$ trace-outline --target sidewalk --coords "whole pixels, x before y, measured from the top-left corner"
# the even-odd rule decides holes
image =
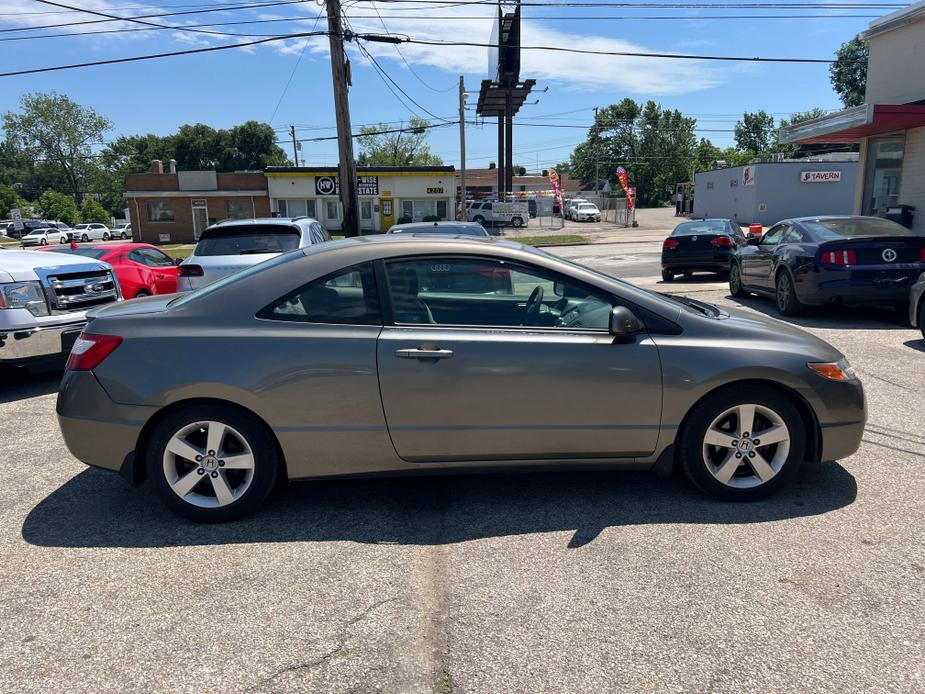
[[[636,215],[637,227],[624,227],[605,222],[578,222],[566,220],[560,229],[558,218],[549,226],[539,226],[539,220],[532,220],[528,226],[518,229],[504,228],[501,236],[514,240],[523,237],[539,237],[548,236],[579,235],[586,238],[590,244],[630,242],[660,241],[669,235],[676,225],[686,218],[674,216],[674,207],[637,209]],[[550,223],[547,217],[543,222]]]

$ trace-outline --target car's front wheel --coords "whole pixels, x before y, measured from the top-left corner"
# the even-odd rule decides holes
[[[82,234],[81,239],[82,242],[88,242],[89,240],[89,236],[85,233],[86,234]]]
[[[485,220],[484,216],[478,215],[473,218],[473,222],[480,224],[484,224]]]
[[[236,408],[219,404],[209,404],[180,408],[164,417],[157,425],[150,439],[145,454],[148,477],[162,501],[174,512],[195,522],[224,522],[238,519],[256,510],[268,496],[276,480],[279,464],[275,443],[266,427],[253,416]]]
[[[512,218],[512,225],[516,228],[522,227],[523,225],[523,219],[519,217],[516,217]]]
[[[729,274],[729,286],[731,296],[735,298],[742,298],[748,296],[749,293],[744,289],[741,278],[741,270],[737,262],[733,262],[730,267]]]
[[[129,237],[128,236],[127,233],[123,231],[120,235],[120,239],[125,240]]]
[[[701,490],[724,500],[745,501],[761,498],[775,491],[793,477],[802,463],[806,452],[806,430],[797,408],[786,396],[773,389],[758,385],[727,387],[708,396],[694,407],[686,419],[678,439],[680,465],[688,478]]]

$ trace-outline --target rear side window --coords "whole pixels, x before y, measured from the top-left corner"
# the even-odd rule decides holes
[[[201,257],[206,256],[237,255],[272,253],[281,253],[294,250],[299,247],[301,235],[299,228],[285,225],[263,225],[233,225],[212,228],[204,231],[196,247],[194,254]]]
[[[260,311],[256,316],[263,319],[315,323],[366,325],[382,325],[379,300],[372,267],[368,262],[341,270],[311,282],[284,296]]]

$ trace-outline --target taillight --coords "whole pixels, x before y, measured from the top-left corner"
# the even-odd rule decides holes
[[[188,277],[199,277],[205,275],[202,266],[194,264],[182,264],[178,266],[178,275]]]
[[[717,236],[710,241],[711,245],[717,248],[731,248],[733,244],[731,238],[724,236]]]
[[[123,340],[122,337],[110,335],[98,335],[82,333],[75,342],[68,358],[66,368],[70,370],[91,370],[95,368],[119,346]]]
[[[856,252],[853,250],[836,250],[834,251],[827,251],[822,253],[822,262],[827,264],[840,266],[851,265],[855,265],[857,262]]]
[[[679,246],[679,240],[671,238],[667,238],[663,243],[663,250],[673,250]]]
[[[925,263],[925,247],[924,247],[920,249],[919,255],[919,259],[921,263]]]

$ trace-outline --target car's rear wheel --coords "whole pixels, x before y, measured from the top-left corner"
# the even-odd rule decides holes
[[[748,296],[749,293],[745,290],[741,280],[741,270],[738,263],[732,263],[729,272],[729,286],[731,296],[735,298],[742,298]]]
[[[773,492],[793,478],[803,461],[806,449],[806,430],[796,406],[784,395],[770,388],[750,385],[725,388],[705,398],[689,413],[678,440],[681,467],[692,482],[703,491],[724,500],[745,501],[761,498]]]
[[[169,414],[156,426],[145,452],[148,477],[162,501],[174,512],[195,522],[224,522],[238,519],[256,510],[268,496],[276,480],[279,464],[275,443],[266,428],[255,417],[230,406],[210,404],[182,408]]]
[[[804,307],[797,297],[793,279],[789,273],[785,270],[778,273],[776,281],[776,302],[777,308],[780,314],[786,316],[796,316],[803,312]]]
[[[111,239],[111,235],[109,233],[105,232],[104,231],[102,238],[104,241],[108,241]]]
[[[675,275],[672,271],[663,269],[661,273],[662,280],[666,282],[670,282],[674,280]]]
[[[134,298],[140,298],[144,297],[151,296],[151,292],[145,289],[141,289],[136,293]]]
[[[473,218],[473,222],[480,224],[484,224],[485,220],[483,216],[479,215],[478,215]]]
[[[48,240],[44,238],[43,237],[40,241],[40,245],[43,246],[49,245],[48,244]]]

